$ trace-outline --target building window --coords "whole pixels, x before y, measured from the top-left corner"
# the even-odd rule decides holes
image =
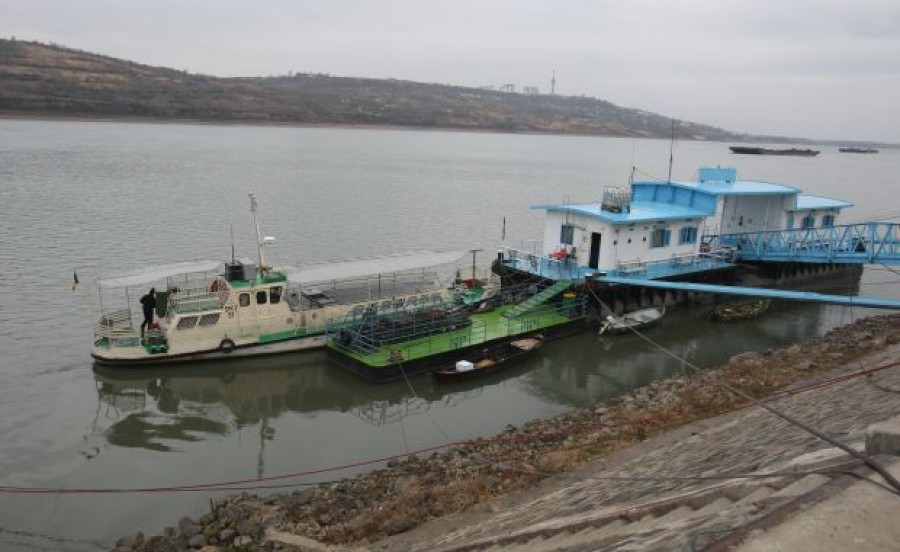
[[[834,219],[835,219],[834,215],[824,215],[822,219],[822,227],[826,228],[830,228],[834,226]]]
[[[697,239],[697,227],[683,227],[680,232],[680,244],[696,243]]]
[[[802,227],[803,229],[807,229],[814,228],[815,224],[815,217],[811,215],[806,215],[802,220]]]
[[[671,231],[667,229],[657,229],[653,231],[651,237],[651,242],[650,247],[652,248],[665,247],[669,246]]]
[[[574,227],[568,224],[564,224],[561,228],[560,244],[572,245],[574,240]]]

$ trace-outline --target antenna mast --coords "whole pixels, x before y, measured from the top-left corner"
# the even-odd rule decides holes
[[[265,244],[262,235],[259,222],[257,216],[257,203],[254,194],[249,192],[250,204],[250,208],[252,215],[256,233],[258,257],[258,271],[263,275],[268,268],[265,257],[264,250],[264,246]]]
[[[552,70],[551,86],[551,90],[550,94],[555,96],[555,87],[556,81],[555,74],[555,70],[556,69]]]
[[[233,224],[231,224],[230,227],[231,249],[231,264],[234,265],[235,263],[235,246],[234,241]]]

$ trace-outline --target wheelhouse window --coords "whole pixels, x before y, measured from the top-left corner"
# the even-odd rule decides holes
[[[259,304],[266,304],[268,301],[268,292],[265,290],[261,290],[256,292],[256,303]]]
[[[814,228],[815,224],[815,217],[811,215],[806,215],[802,220],[802,227],[803,229],[807,229]]]
[[[219,319],[220,315],[219,313],[208,313],[201,316],[197,324],[202,327],[207,327],[216,325]]]
[[[697,227],[685,227],[680,230],[680,244],[696,243],[697,239]]]
[[[250,295],[247,293],[241,293],[239,296],[239,305],[242,307],[246,307],[250,305]]]
[[[199,317],[195,316],[187,316],[179,319],[176,326],[178,330],[184,330],[194,328],[197,324]]]
[[[671,231],[667,229],[654,229],[651,235],[651,240],[650,247],[653,248],[666,247],[670,244]]]
[[[561,228],[560,243],[566,245],[572,245],[574,240],[574,226],[568,224],[564,224]]]
[[[270,304],[276,304],[280,303],[282,295],[282,287],[278,286],[269,288],[269,300]]]
[[[834,222],[835,218],[834,215],[824,215],[822,219],[822,227],[825,228],[830,228],[834,226]]]

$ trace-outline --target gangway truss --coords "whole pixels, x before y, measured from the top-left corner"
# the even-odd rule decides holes
[[[751,233],[729,234],[705,237],[704,242],[712,249],[728,248],[734,250],[735,261],[861,264],[900,264],[900,241],[898,237],[898,222],[868,222],[859,224]]]

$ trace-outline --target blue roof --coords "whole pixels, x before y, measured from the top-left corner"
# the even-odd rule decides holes
[[[852,206],[853,204],[845,201],[824,197],[801,194],[797,196],[797,204],[795,210],[831,209],[839,209]]]
[[[789,186],[775,183],[756,181],[710,182],[700,183],[694,182],[672,181],[671,186],[701,191],[714,195],[787,195],[800,193],[800,189]],[[666,184],[668,182],[652,181],[636,182],[633,184]]]
[[[627,224],[652,221],[708,217],[711,213],[706,211],[675,204],[658,202],[637,202],[631,204],[631,210],[627,213],[615,213],[601,210],[599,203],[586,204],[569,204],[535,205],[530,208],[535,209],[541,209],[549,211],[558,211],[587,216],[605,221],[611,224]]]

